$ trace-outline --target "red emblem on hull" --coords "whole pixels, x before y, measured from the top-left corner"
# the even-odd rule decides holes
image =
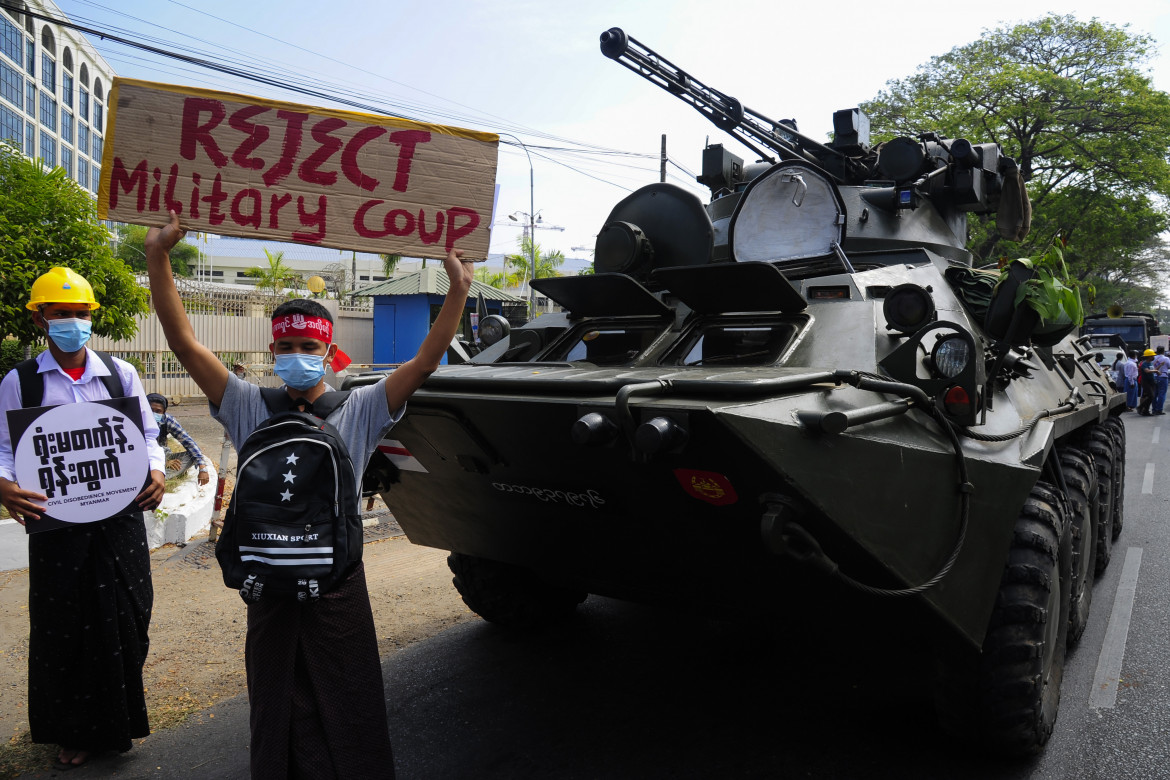
[[[679,468],[673,471],[683,489],[691,496],[717,506],[732,504],[738,502],[738,495],[728,479],[724,475],[713,472]]]

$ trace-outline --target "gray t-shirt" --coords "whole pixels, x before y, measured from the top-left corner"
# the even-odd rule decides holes
[[[354,467],[357,485],[360,487],[365,468],[378,443],[405,412],[405,404],[393,413],[389,413],[384,384],[386,380],[382,379],[375,384],[354,389],[342,407],[331,414],[327,420],[339,433],[347,448]],[[263,400],[259,387],[230,374],[221,405],[209,404],[212,417],[223,425],[237,452],[254,429],[272,414]]]

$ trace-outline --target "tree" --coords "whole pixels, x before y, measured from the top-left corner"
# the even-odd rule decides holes
[[[1060,232],[1068,242],[1069,256],[1076,259],[1072,272],[1083,281],[1091,281],[1103,292],[1105,283],[1121,281],[1158,288],[1162,286],[1158,277],[1165,278],[1166,268],[1159,267],[1158,254],[1149,250],[1162,244],[1156,237],[1170,226],[1162,207],[1141,196],[1097,192],[1076,187],[1061,187],[1050,193],[1042,210],[1038,211],[1033,220],[1033,232],[1037,235],[1052,235]]]
[[[383,275],[388,279],[392,277],[396,271],[398,265],[402,259],[401,254],[378,254],[382,262]]]
[[[1170,248],[1165,240],[1159,237],[1152,240],[1139,250],[1126,257],[1124,264],[1117,263],[1111,268],[1099,269],[1095,272],[1096,300],[1095,310],[1102,311],[1111,305],[1118,305],[1128,311],[1143,311],[1152,312],[1158,309],[1158,304],[1164,281],[1170,274]]]
[[[1145,67],[1156,47],[1153,39],[1094,19],[1084,23],[1070,16],[1052,14],[1031,22],[984,32],[978,40],[932,59],[908,79],[888,82],[887,89],[862,107],[870,116],[876,139],[934,130],[952,138],[965,137],[975,142],[998,142],[1020,165],[1034,209],[1032,234],[1020,245],[1000,238],[990,217],[971,218],[969,247],[984,261],[1033,254],[1059,232],[1070,240],[1066,257],[1077,277],[1102,279],[1133,261],[1133,256],[1166,226],[1165,214],[1158,201],[1170,194],[1170,96],[1153,88]],[[1134,219],[1111,220],[1130,208]]]
[[[38,161],[30,160],[8,145],[0,142],[0,266],[5,284],[0,285],[0,334],[10,334],[26,345],[36,343],[44,334],[32,324],[26,305],[33,280],[53,266],[68,266],[89,280],[101,307],[94,312],[93,332],[121,340],[132,336],[138,329],[133,316],[147,313],[147,291],[136,283],[133,273],[111,253],[109,230],[98,220],[94,198],[72,181],[61,167],[48,170]]]
[[[474,275],[475,280],[497,289],[504,289],[507,283],[506,275],[502,272],[496,272],[486,267],[480,267],[475,270]]]
[[[520,253],[506,256],[506,266],[511,268],[513,272],[508,275],[510,281],[514,280],[517,285],[535,279],[559,276],[559,269],[565,261],[563,253],[559,250],[545,254],[539,245],[533,246],[529,237],[523,237],[520,241]],[[535,252],[535,274],[531,273],[533,254]]]
[[[137,225],[119,224],[116,228],[115,256],[135,271],[146,272],[144,241],[148,228]],[[186,241],[181,241],[170,251],[170,260],[173,273],[177,276],[190,276],[190,267],[198,262],[198,248]]]
[[[257,279],[257,287],[261,289],[268,289],[275,295],[279,294],[285,287],[295,285],[299,286],[302,280],[300,275],[283,262],[283,251],[273,253],[265,248],[264,252],[268,263],[268,268],[254,267],[250,268],[244,273],[249,277]]]

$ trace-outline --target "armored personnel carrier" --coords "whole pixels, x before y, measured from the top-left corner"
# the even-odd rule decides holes
[[[1067,323],[1052,325],[1014,298],[1033,271],[1017,262],[998,274],[977,271],[966,248],[968,214],[995,214],[1003,234],[1022,238],[1029,208],[1017,168],[998,146],[928,133],[871,147],[867,119],[857,108],[835,112],[833,141],[822,144],[715,91],[614,27],[601,35],[601,52],[691,105],[761,158],[749,165],[719,144],[705,148],[700,179],[712,191],[709,203],[672,184],[651,183],[617,203],[597,235],[594,276],[537,279],[532,286],[564,309],[513,329],[499,317],[481,320],[478,350],[465,364],[442,367],[412,398],[407,416],[393,430],[383,496],[412,543],[449,550],[455,585],[469,606],[488,621],[523,628],[566,616],[589,594],[758,615],[779,613],[795,632],[870,612],[889,616],[910,641],[927,643],[937,660],[942,715],[1003,753],[1034,753],[1047,741],[1056,718],[1066,649],[1084,631],[1096,573],[1106,567],[1123,519],[1124,428],[1117,415],[1124,403]]]

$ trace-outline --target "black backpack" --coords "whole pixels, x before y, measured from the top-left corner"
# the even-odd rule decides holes
[[[363,534],[355,470],[343,440],[326,418],[348,399],[348,391],[330,391],[318,398],[309,411],[296,411],[284,389],[264,388],[260,391],[272,415],[250,434],[239,451],[235,487],[215,551],[226,586],[238,589],[245,602],[255,602],[266,596],[295,597],[302,601],[312,600],[336,586],[362,558]]]

